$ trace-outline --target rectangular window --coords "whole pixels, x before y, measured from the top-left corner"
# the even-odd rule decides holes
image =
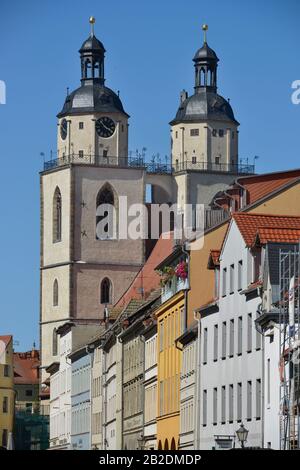
[[[230,293],[231,295],[234,291],[234,280],[235,282],[234,275],[234,270],[235,268],[233,263],[230,267]]]
[[[213,391],[213,424],[216,425],[217,423],[217,405],[218,407],[217,398],[217,388],[214,388]]]
[[[83,150],[79,150],[79,158],[83,158],[84,156],[84,151]]]
[[[204,328],[203,337],[203,364],[206,364],[207,362],[207,355],[208,337],[208,332],[207,328]]]
[[[226,390],[225,386],[222,386],[221,393],[221,423],[224,424],[225,424],[226,418]]]
[[[261,381],[262,380],[258,379],[256,381],[256,419],[259,420],[261,419]]]
[[[226,354],[227,344],[226,346],[227,338],[227,333],[226,322],[223,322],[222,325],[222,359],[224,359],[226,358]]]
[[[177,140],[178,136],[178,131],[176,131],[175,133],[175,137]]]
[[[190,129],[190,136],[199,136],[199,129]]]
[[[261,335],[256,329],[256,350],[262,349],[261,348]],[[256,314],[256,320],[259,316],[259,313]]]
[[[7,429],[3,429],[2,438],[2,446],[6,448],[7,447],[8,435],[8,431]]]
[[[267,404],[270,404],[270,359],[268,359],[267,362]]]
[[[9,377],[10,368],[9,365],[4,365],[4,377]]]
[[[222,295],[223,297],[226,296],[227,290],[226,286],[227,276],[227,268],[225,268],[223,269],[222,284]]]
[[[243,330],[242,323],[242,319],[241,315],[238,319],[238,349],[237,354],[240,355],[242,354],[242,340]]]
[[[8,397],[4,396],[3,399],[3,413],[8,413]]]
[[[247,319],[247,351],[249,354],[252,350],[252,315],[253,314],[249,313]]]
[[[83,122],[79,122],[79,128],[80,130],[84,129],[84,123]]]
[[[206,426],[207,424],[207,390],[203,390],[203,419],[202,417],[203,422],[203,426]]]
[[[232,423],[234,418],[233,416],[234,402],[233,404],[234,399],[234,395],[233,384],[230,384],[229,387],[229,423]]]
[[[237,386],[237,420],[238,422],[242,420],[242,383],[238,383]]]
[[[214,325],[214,359],[212,360],[217,361],[218,359],[218,325]]]
[[[160,323],[160,351],[163,351],[164,347],[164,323],[162,320]]]
[[[26,396],[28,396],[28,397],[33,395],[32,390],[28,390],[30,389],[26,390]]]
[[[229,353],[229,357],[233,357],[234,353],[234,319],[231,319],[230,322],[230,338]]]
[[[242,290],[243,280],[243,262],[241,259],[238,264],[238,289],[239,291]]]
[[[251,420],[252,416],[252,383],[253,382],[249,381],[247,383],[247,419],[248,421]]]
[[[164,382],[162,381],[160,381],[160,416],[163,416],[164,414]]]
[[[103,158],[107,158],[108,156],[108,151],[109,150],[105,149],[103,151]]]
[[[219,129],[219,137],[223,137],[224,135],[224,130],[223,129]]]
[[[192,164],[196,164],[197,162],[197,157],[196,156],[192,156]]]

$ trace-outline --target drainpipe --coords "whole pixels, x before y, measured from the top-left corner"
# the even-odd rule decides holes
[[[188,271],[187,284],[188,284],[184,292],[184,330],[188,329],[187,328],[188,308],[188,292],[190,288],[190,252],[186,250],[184,243],[182,247],[182,251],[187,257],[187,267]]]
[[[196,367],[196,371],[195,378],[196,376],[195,385],[196,391],[195,396],[196,408],[195,406],[196,422],[194,440],[194,450],[200,450],[200,420],[201,398],[201,388],[200,390],[201,383],[201,379],[200,375],[201,371],[201,317],[200,313],[196,310],[194,310],[194,318],[198,323],[197,346],[196,350],[197,354]]]

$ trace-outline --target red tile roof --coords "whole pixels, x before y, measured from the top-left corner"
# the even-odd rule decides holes
[[[115,307],[124,307],[133,299],[141,299],[142,297],[146,298],[152,290],[154,290],[160,285],[160,277],[159,273],[155,271],[155,268],[168,256],[173,252],[173,234],[170,232],[170,237],[165,239],[161,237],[157,242],[149,257],[127,290],[115,305]]]
[[[14,380],[15,384],[35,384],[39,383],[39,365],[40,367],[39,351],[33,350],[28,352],[22,353],[14,353]]]
[[[240,231],[245,241],[246,245],[250,247],[254,244],[257,232],[261,228],[293,229],[300,230],[300,217],[294,216],[278,216],[263,214],[245,213],[241,212],[233,214],[233,218],[237,224]]]
[[[300,168],[295,170],[285,171],[281,172],[258,175],[245,177],[241,177],[237,179],[238,183],[242,185],[246,189],[248,193],[247,204],[251,204],[266,196],[274,191],[287,184],[300,178]]]
[[[300,229],[288,228],[263,227],[258,229],[256,237],[256,241],[260,244],[266,244],[267,242],[282,243],[298,243],[300,239]]]
[[[3,341],[4,342],[6,346],[10,343],[11,340],[12,342],[13,336],[11,335],[2,335],[4,336],[0,336],[0,341]]]

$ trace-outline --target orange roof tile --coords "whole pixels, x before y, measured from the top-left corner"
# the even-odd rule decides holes
[[[23,353],[14,353],[14,382],[17,384],[35,384],[39,383],[39,365],[40,367],[39,351],[34,350]]]
[[[140,299],[147,296],[150,292],[158,287],[160,283],[160,277],[159,273],[155,271],[155,268],[168,256],[173,252],[173,234],[170,232],[170,237],[165,239],[160,237],[153,249],[149,257],[127,290],[114,306],[117,307],[124,307],[133,299]]]
[[[248,199],[247,203],[251,204],[266,196],[276,190],[291,182],[300,178],[300,169],[291,170],[280,172],[270,173],[259,175],[245,177],[241,177],[237,180],[248,192]]]
[[[282,243],[298,243],[300,239],[300,229],[289,228],[285,228],[263,227],[258,229],[256,237],[257,242],[261,244],[266,244],[267,242]]]
[[[300,229],[300,217],[294,216],[277,216],[265,214],[247,213],[240,212],[233,214],[233,218],[237,224],[240,231],[244,239],[247,246],[252,246],[255,240],[258,229],[263,228],[270,228],[293,229]]]

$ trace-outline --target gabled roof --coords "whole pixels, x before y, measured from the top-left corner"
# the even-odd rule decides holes
[[[2,335],[4,336],[0,336],[0,341],[3,341],[4,342],[6,346],[12,341],[13,336],[11,335]]]
[[[294,216],[284,216],[263,214],[249,213],[240,212],[233,214],[232,218],[236,223],[245,242],[248,247],[250,247],[254,244],[256,236],[258,230],[262,228],[285,229],[295,229],[300,230],[300,217]]]
[[[32,351],[28,351],[23,353],[19,352],[14,353],[14,380],[15,384],[39,384],[39,368],[40,364],[39,351],[33,349]]]
[[[160,277],[159,273],[155,271],[156,267],[167,257],[173,252],[173,234],[170,232],[170,237],[165,239],[160,237],[147,260],[127,290],[118,301],[115,305],[115,307],[120,307],[124,308],[132,299],[139,299],[141,300],[149,295],[150,292],[158,287],[160,283]]]

